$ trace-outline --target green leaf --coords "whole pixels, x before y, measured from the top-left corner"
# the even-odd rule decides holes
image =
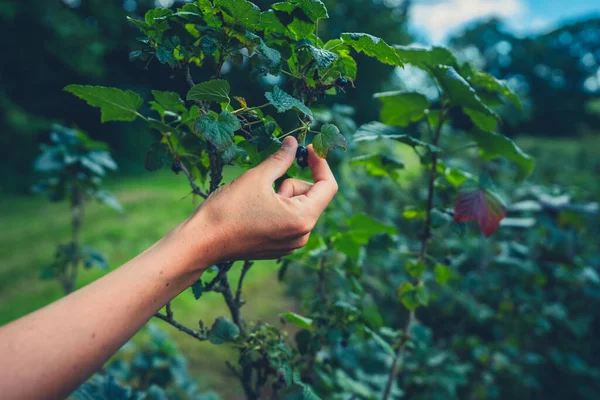
[[[405,268],[408,274],[413,277],[417,279],[421,277],[426,270],[427,269],[427,265],[426,264],[423,260],[420,259],[415,261],[410,261],[407,263]]]
[[[311,329],[312,327],[313,320],[310,318],[308,318],[292,312],[289,312],[279,315],[284,318],[289,322],[290,322],[302,328]]]
[[[321,129],[321,133],[316,135],[313,139],[312,143],[316,154],[322,158],[326,158],[328,152],[336,149],[341,148],[345,151],[348,145],[346,138],[342,135],[337,127],[332,124],[324,124]]]
[[[503,135],[493,132],[488,132],[478,129],[474,129],[467,133],[478,145],[481,150],[489,157],[502,156],[515,163],[518,168],[518,179],[523,180],[530,176],[535,166],[535,162],[533,158],[521,150],[513,140]]]
[[[272,48],[268,47],[260,37],[250,32],[246,32],[246,37],[254,44],[254,48],[250,48],[249,51],[254,51],[260,55],[266,62],[264,67],[261,71],[261,75],[265,75],[268,73],[275,75],[279,74],[281,70],[281,56],[280,52]]]
[[[318,69],[323,70],[328,69],[332,64],[336,62],[339,58],[338,54],[325,49],[321,49],[316,47],[309,43],[304,43],[297,48],[299,49],[308,50],[311,54],[316,63]]]
[[[308,116],[312,119],[314,119],[312,112],[306,105],[299,100],[288,94],[282,90],[277,86],[273,87],[273,92],[266,92],[265,96],[270,103],[276,108],[278,112],[282,113],[292,109],[296,109],[301,112]]]
[[[378,153],[371,154],[357,157],[350,159],[349,165],[365,166],[368,174],[375,176],[388,176],[395,179],[399,177],[399,170],[404,169],[405,167],[404,163],[384,154]]]
[[[230,90],[230,84],[225,80],[218,79],[220,80],[214,80],[203,82],[192,87],[187,95],[187,101],[212,101],[222,103],[228,103],[230,100],[229,96]]]
[[[467,79],[474,85],[482,88],[488,91],[500,94],[501,95],[510,101],[523,113],[523,107],[519,98],[509,87],[505,81],[500,80],[485,72],[475,70]]]
[[[415,288],[415,297],[416,299],[420,305],[427,306],[429,301],[429,294],[427,289],[422,282]]]
[[[405,127],[411,123],[419,121],[425,114],[425,112],[429,106],[429,102],[425,96],[419,93],[414,92],[394,91],[388,92],[378,93],[374,95],[383,105],[380,116],[382,122],[388,125]]]
[[[329,18],[326,6],[321,0],[292,0],[306,15],[312,22],[316,22],[321,19],[325,19]]]
[[[449,267],[441,264],[437,264],[434,269],[435,278],[437,282],[441,285],[445,285],[450,278],[451,276],[451,271]]]
[[[475,91],[463,77],[459,75],[457,71],[452,67],[442,65],[438,65],[429,69],[452,104],[468,108],[472,110],[480,112],[486,115],[496,117],[496,114],[484,104]]]
[[[137,111],[143,102],[141,97],[137,93],[130,91],[123,91],[116,88],[97,86],[75,85],[69,85],[63,89],[86,101],[91,106],[101,108],[101,122],[116,121],[134,121],[137,117]]]
[[[463,111],[469,116],[471,120],[476,126],[485,131],[495,131],[497,127],[497,123],[498,121],[495,117],[487,115],[477,111],[472,110],[468,108],[463,108]]]
[[[148,171],[153,172],[158,170],[162,168],[166,160],[168,160],[168,149],[166,145],[162,143],[158,142],[152,144],[149,150],[146,155],[145,166]]]
[[[126,400],[139,399],[140,397],[136,396],[132,388],[127,386],[122,386],[110,375],[103,376],[103,375],[96,374],[89,380],[83,384],[72,394],[72,398],[78,400]]]
[[[397,230],[394,226],[386,224],[376,220],[365,214],[358,214],[348,219],[349,235],[356,244],[361,245],[366,245],[373,236],[386,233],[390,235],[396,234]]]
[[[239,335],[240,331],[237,325],[231,321],[223,317],[218,317],[211,328],[208,332],[208,337],[211,343],[216,344],[222,344],[226,342],[233,342]]]
[[[249,29],[253,29],[257,26],[260,25],[261,13],[260,9],[254,4],[245,0],[215,0],[214,5],[221,8],[223,10],[232,18],[234,23]]]
[[[170,67],[174,67],[177,65],[177,61],[173,54],[173,51],[164,46],[160,45],[159,45],[156,50],[156,56],[158,60],[161,64],[166,64],[170,66]]]
[[[438,147],[414,138],[406,134],[402,134],[397,128],[386,125],[379,122],[370,122],[359,127],[355,133],[353,139],[354,142],[370,141],[384,139],[391,140],[395,140],[410,146],[413,147],[419,146],[427,148],[430,152],[439,152],[442,150]]]
[[[233,144],[234,132],[241,128],[241,124],[235,115],[228,111],[224,111],[219,114],[213,113],[206,114],[197,119],[195,126],[196,133],[203,135],[205,139],[217,147],[218,150],[223,151],[230,147]]]
[[[158,112],[161,116],[166,114],[164,112],[170,112],[176,114],[188,111],[184,103],[181,99],[178,93],[172,92],[161,91],[153,90],[152,93],[155,99],[155,101],[148,102],[150,103],[152,109]]]
[[[314,391],[311,386],[305,384],[304,386],[303,384],[303,391],[302,396],[303,394],[303,400],[321,400],[321,399]]]
[[[395,48],[398,55],[403,62],[420,67],[442,65],[453,66],[459,64],[451,51],[445,48],[436,46],[428,47],[400,46],[396,45]]]
[[[197,300],[201,297],[204,291],[204,285],[202,281],[200,280],[199,280],[196,282],[191,286],[194,297]]]
[[[397,292],[397,296],[405,307],[410,310],[414,310],[418,307],[420,303],[416,296],[416,290],[414,286],[409,282],[405,281],[398,287]]]
[[[387,44],[385,41],[380,38],[364,33],[343,33],[339,36],[344,42],[359,52],[362,52],[367,55],[376,58],[383,63],[395,66],[403,66],[403,64],[395,49]]]

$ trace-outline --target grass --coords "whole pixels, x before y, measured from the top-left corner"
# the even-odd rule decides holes
[[[56,244],[70,240],[69,212],[67,203],[50,203],[42,196],[4,198],[0,200],[0,226],[7,227],[0,231],[0,239],[4,245],[0,247],[0,324],[4,324],[55,301],[63,295],[60,286],[56,281],[44,281],[39,278],[41,269],[52,261]],[[89,204],[82,235],[83,243],[95,247],[108,256],[111,270],[118,267],[150,246],[191,213],[197,205],[193,203],[184,177],[174,178],[172,174],[162,173],[111,181],[108,187],[122,202],[126,213],[120,214],[101,204]],[[223,363],[227,359],[235,361],[235,350],[225,345],[221,346],[198,342],[160,321],[154,321],[174,339],[188,359],[192,376],[198,377],[202,387],[213,389],[228,398],[239,396],[238,386]],[[277,323],[279,314],[294,308],[293,301],[284,295],[285,287],[277,282],[277,268],[273,262],[258,262],[246,276],[243,294],[247,302],[242,311],[247,320],[260,320]],[[200,318],[210,327],[215,317],[229,314],[220,294],[210,293],[195,301],[190,290],[186,290],[172,303],[176,318],[190,327],[196,327]],[[93,269],[81,272],[78,287],[84,286],[107,272]],[[235,265],[230,273],[233,286],[237,282],[240,265]]]

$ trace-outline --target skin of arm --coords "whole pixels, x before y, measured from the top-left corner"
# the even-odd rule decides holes
[[[313,174],[314,184],[292,179],[285,180],[277,194],[272,189],[273,181],[283,175],[295,159],[297,141],[289,136],[284,141],[280,150],[259,165],[213,193],[192,215],[146,251],[119,268],[81,289],[43,308],[0,328],[0,393],[6,399],[64,399],[96,371],[164,305],[195,282],[209,266],[222,261],[253,259],[274,259],[288,254],[305,245],[318,218],[337,192],[337,184],[326,161],[319,158],[309,146],[309,166]]]

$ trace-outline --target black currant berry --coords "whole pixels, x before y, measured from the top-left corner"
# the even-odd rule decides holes
[[[178,163],[173,163],[171,167],[172,171],[176,173],[177,174],[182,171],[181,165]]]
[[[348,84],[348,80],[346,78],[342,77],[341,77],[337,79],[336,84],[341,87],[343,87],[347,85]]]
[[[297,150],[296,156],[297,162],[300,167],[304,168],[308,166],[308,150],[303,146],[299,146]]]

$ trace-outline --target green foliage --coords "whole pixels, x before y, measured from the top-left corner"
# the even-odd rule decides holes
[[[72,240],[65,244],[58,244],[53,262],[42,271],[41,276],[45,279],[57,279],[61,284],[66,294],[75,289],[78,270],[82,264],[85,268],[97,267],[107,269],[108,261],[100,252],[88,246],[80,245],[80,232],[86,204],[93,199],[114,209],[119,212],[123,211],[119,201],[110,193],[101,189],[102,181],[107,171],[117,171],[117,165],[108,151],[108,145],[90,139],[85,132],[56,125],[50,135],[51,145],[41,145],[42,154],[34,161],[34,169],[47,176],[31,189],[37,193],[47,193],[50,201],[55,202],[68,200],[71,208],[72,226]]]
[[[230,99],[229,97],[230,89],[229,83],[225,80],[220,79],[218,80],[214,80],[203,82],[192,87],[187,94],[187,100],[208,101],[212,101],[222,103],[229,103]]]
[[[419,93],[395,91],[391,92],[378,93],[374,95],[383,105],[380,118],[383,123],[388,125],[405,127],[411,123],[419,121],[424,115],[429,106],[429,102],[425,96]]]
[[[64,90],[72,93],[76,96],[86,101],[91,106],[100,107],[102,115],[102,122],[117,121],[132,121],[136,119],[137,115],[137,111],[143,103],[142,98],[137,94],[131,91],[123,91],[119,89],[96,86],[74,85],[68,85]]]

